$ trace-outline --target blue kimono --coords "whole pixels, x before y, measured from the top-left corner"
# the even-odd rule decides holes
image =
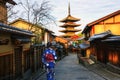
[[[47,73],[47,80],[54,80],[54,73],[55,61],[57,58],[55,50],[51,49],[53,48],[50,48],[46,49],[43,53],[42,57],[42,61],[45,66]],[[46,55],[52,55],[54,57],[49,59],[47,57],[46,59]]]

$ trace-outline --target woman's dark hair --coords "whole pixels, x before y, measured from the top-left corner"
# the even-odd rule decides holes
[[[49,41],[47,44],[47,48],[51,47],[52,45]]]

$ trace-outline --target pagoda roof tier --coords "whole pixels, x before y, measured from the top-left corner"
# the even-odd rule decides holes
[[[65,35],[59,35],[62,37],[67,38],[72,36],[73,35],[69,35],[63,34]]]
[[[60,35],[62,36],[60,37],[69,38],[70,41],[70,37],[76,35],[74,34],[70,35],[72,34],[62,34],[64,35]]]
[[[70,23],[66,23],[62,25],[59,27],[63,27],[64,28],[69,26],[70,27],[76,27],[81,25],[82,24]]]
[[[78,18],[76,18],[70,15],[67,16],[67,17],[59,21],[62,22],[69,22],[67,21],[75,22],[81,20]]]
[[[60,32],[65,32],[63,33],[70,32],[77,32],[82,30],[75,29],[73,30],[60,30]]]

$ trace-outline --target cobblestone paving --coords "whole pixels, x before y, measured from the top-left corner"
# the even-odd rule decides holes
[[[69,54],[69,55],[60,61],[56,63],[55,71],[56,75],[55,73],[55,79],[58,80],[120,80],[120,77],[115,78],[115,77],[112,79],[108,78],[110,77],[105,77],[102,75],[98,74],[97,70],[95,69],[94,71],[93,68],[88,69],[80,64],[78,63],[77,56],[74,54]],[[36,80],[46,80],[46,75],[45,74],[41,76]]]

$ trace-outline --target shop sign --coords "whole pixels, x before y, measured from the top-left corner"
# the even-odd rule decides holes
[[[9,39],[0,39],[0,45],[7,45],[9,43]]]

